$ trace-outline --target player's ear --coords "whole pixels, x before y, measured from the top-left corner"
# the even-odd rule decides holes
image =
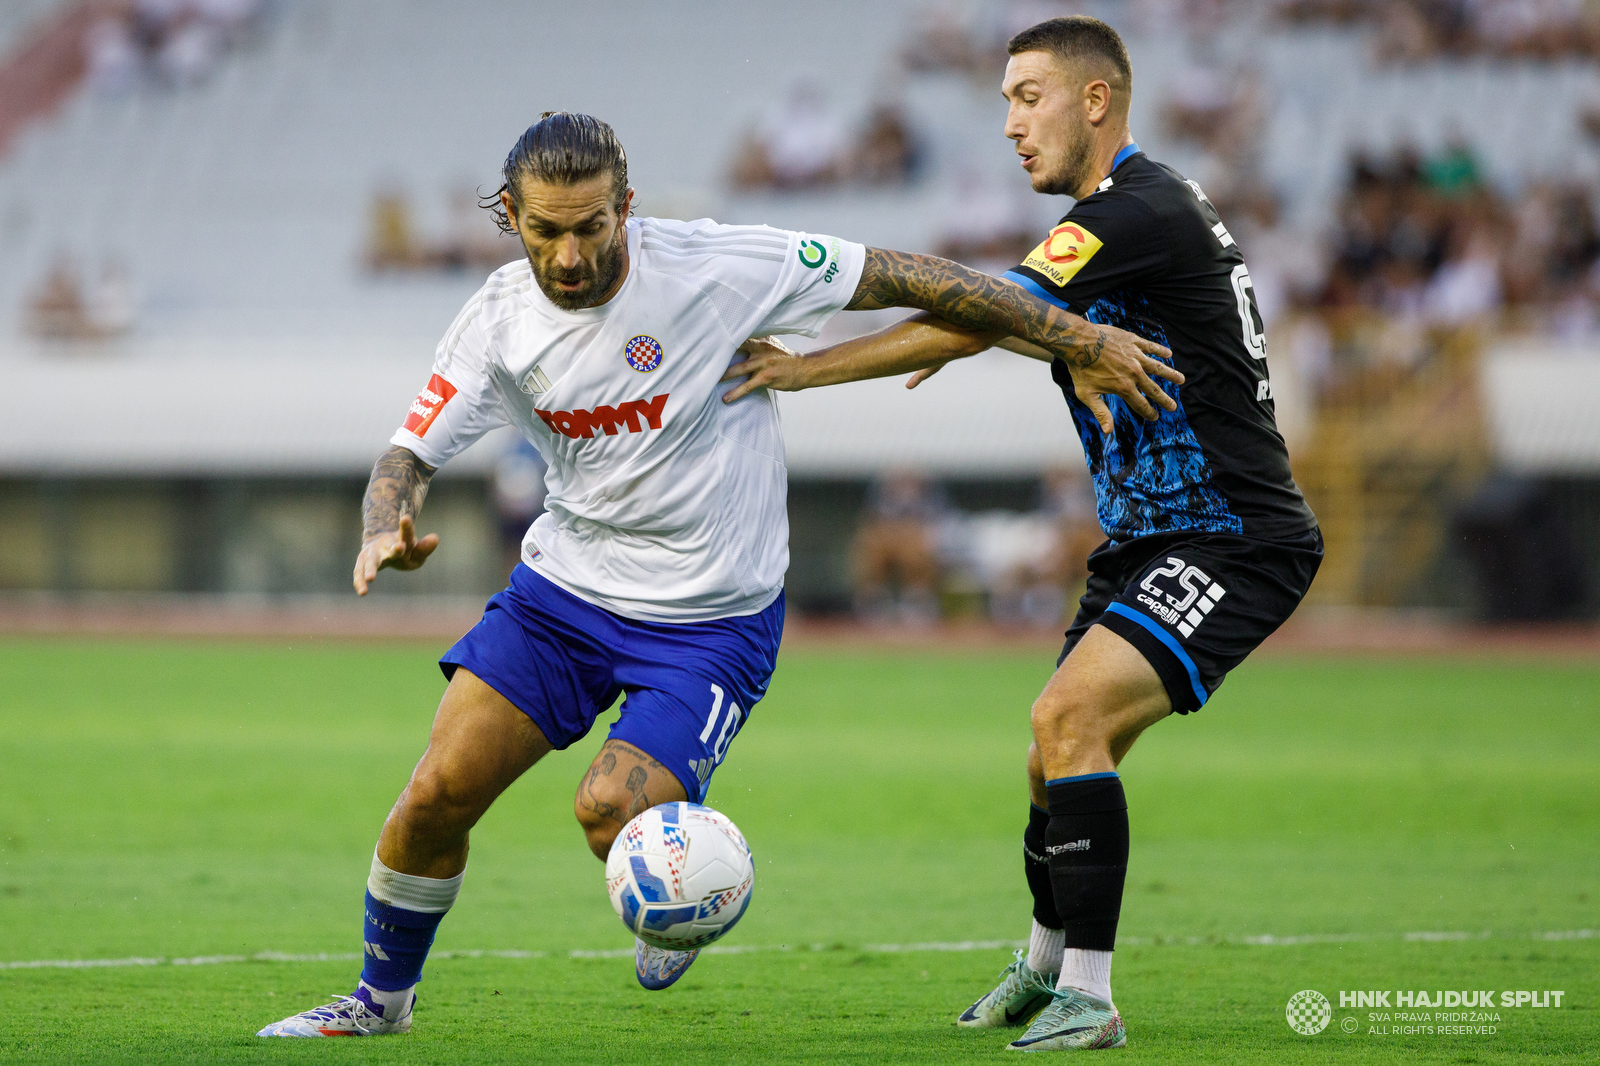
[[[1087,119],[1091,125],[1100,125],[1111,111],[1111,90],[1107,82],[1097,78],[1085,85],[1083,96]]]
[[[499,194],[499,200],[508,220],[514,228],[517,228],[517,213],[515,205],[508,191],[502,190]]]
[[[634,198],[634,189],[630,186],[626,191],[617,208],[617,213],[618,225],[624,225],[630,216],[631,212],[631,205]]]

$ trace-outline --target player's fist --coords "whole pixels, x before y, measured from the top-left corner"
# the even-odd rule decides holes
[[[385,568],[412,570],[419,568],[439,545],[439,537],[433,533],[417,539],[413,518],[402,515],[397,530],[376,534],[364,542],[358,555],[353,576],[353,585],[358,595],[366,595],[379,570]]]

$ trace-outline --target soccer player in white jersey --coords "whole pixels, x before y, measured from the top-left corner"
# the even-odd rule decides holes
[[[502,224],[521,238],[528,257],[498,270],[462,310],[438,348],[432,375],[373,472],[364,503],[364,539],[353,577],[362,595],[382,568],[416,569],[439,545],[437,536],[416,537],[415,520],[435,470],[491,429],[509,422],[530,440],[548,462],[546,511],[529,530],[508,587],[489,601],[482,621],[440,659],[448,682],[425,752],[383,826],[366,886],[363,971],[354,994],[265,1027],[261,1036],[366,1035],[409,1031],[423,960],[465,874],[469,831],[500,793],[545,754],[576,742],[623,692],[622,715],[576,790],[575,813],[593,852],[603,860],[625,822],[657,803],[704,800],[711,776],[768,686],[781,636],[788,555],[784,455],[774,400],[764,390],[727,405],[720,379],[747,337],[816,332],[841,308],[919,307],[953,324],[1018,335],[1062,354],[1092,387],[1155,413],[1145,398],[1167,399],[1149,375],[1170,376],[1162,347],[1066,313],[1010,284],[938,259],[868,248],[836,238],[758,227],[631,218],[625,153],[608,125],[587,115],[548,113],[525,133],[507,159],[499,201]],[[636,977],[648,989],[666,988],[679,978],[697,954],[649,948],[636,948]]]

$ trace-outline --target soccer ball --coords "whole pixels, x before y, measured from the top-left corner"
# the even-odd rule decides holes
[[[694,950],[713,942],[733,928],[748,907],[753,887],[753,859],[744,838],[732,821],[714,809],[694,803],[674,802],[655,806],[631,820],[613,842],[606,864],[606,888],[614,909],[629,930],[650,945],[669,950]]]

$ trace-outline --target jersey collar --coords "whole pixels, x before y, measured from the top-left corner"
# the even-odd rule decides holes
[[[1114,158],[1111,170],[1113,171],[1134,154],[1138,154],[1140,149],[1137,143],[1131,143],[1119,151]],[[1112,175],[1109,173],[1095,189],[1096,193],[1102,192],[1111,187],[1113,183]]]

